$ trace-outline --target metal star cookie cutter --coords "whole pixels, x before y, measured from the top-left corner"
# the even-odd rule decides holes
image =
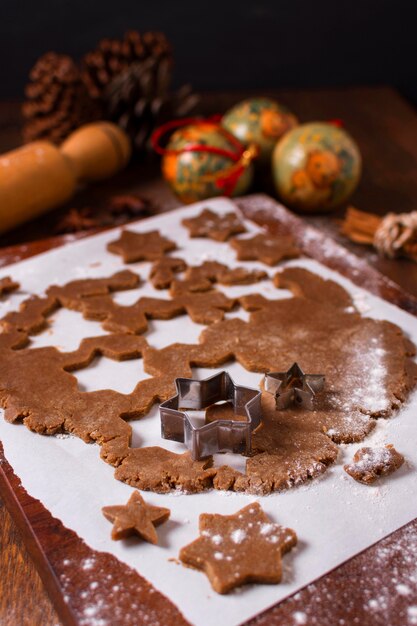
[[[309,410],[313,410],[313,401],[316,394],[324,388],[325,376],[321,374],[306,374],[296,362],[285,372],[272,372],[265,374],[264,383],[264,390],[275,395],[276,407],[279,410],[284,409],[293,404],[300,406]]]
[[[261,422],[261,391],[252,388],[236,385],[227,371],[222,371],[204,380],[181,378],[175,379],[177,394],[160,405],[161,433],[162,438],[184,443],[191,452],[194,461],[219,452],[229,451],[249,455],[251,450],[251,438],[252,432]],[[191,422],[190,417],[184,409],[202,410],[221,401],[231,402],[235,415],[244,416],[246,421],[235,421],[228,419],[220,419],[197,427]]]

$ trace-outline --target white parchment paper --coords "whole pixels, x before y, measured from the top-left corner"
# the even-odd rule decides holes
[[[32,433],[20,424],[8,424],[0,418],[0,439],[4,445],[6,457],[30,494],[41,501],[51,512],[95,549],[109,552],[135,569],[176,604],[190,622],[198,626],[238,625],[304,586],[417,516],[416,447],[417,395],[413,394],[408,402],[394,418],[380,421],[366,444],[393,443],[408,460],[395,475],[375,486],[363,486],[352,480],[343,470],[343,465],[360,445],[342,445],[337,462],[319,479],[306,486],[260,498],[214,491],[196,495],[175,494],[171,495],[144,494],[146,501],[171,508],[171,519],[157,529],[161,544],[155,547],[144,542],[115,542],[110,539],[110,525],[101,514],[101,506],[125,503],[133,489],[113,479],[113,468],[100,460],[98,446],[86,444],[74,437],[46,437]],[[295,529],[299,537],[299,546],[286,556],[283,582],[278,585],[250,585],[225,597],[213,592],[204,574],[183,567],[168,559],[176,558],[180,548],[198,536],[198,517],[201,512],[233,513],[256,498],[272,520]],[[41,293],[52,283],[62,284],[76,278],[106,276],[124,267],[120,257],[107,253],[104,246],[117,235],[117,229],[38,256],[6,268],[2,275],[9,274],[21,283],[21,291],[0,304],[1,315],[15,308],[30,293]],[[128,228],[138,231],[157,229],[179,243],[178,255],[192,265],[212,258],[236,267],[235,253],[228,245],[201,239],[189,239],[187,231],[180,224],[181,218],[198,213],[202,205],[194,205],[184,209],[138,222]],[[82,390],[112,388],[122,393],[130,393],[139,380],[145,377],[141,359],[119,362],[99,357],[88,367],[75,373]],[[338,281],[354,295],[359,308],[370,317],[389,320],[397,324],[417,343],[417,323],[414,317],[361,289],[313,260],[297,260],[287,265],[301,265],[323,276]],[[86,321],[76,312],[60,310],[51,318],[51,326],[32,340],[32,347],[54,345],[66,351],[75,349],[83,337],[105,334],[99,323]],[[175,342],[195,343],[203,327],[194,323],[185,315],[169,321],[150,321],[146,337],[150,345],[159,348]],[[161,445],[178,452],[184,449],[181,444],[161,440],[158,410],[155,406],[148,416],[132,424],[134,445]],[[259,292],[269,298],[290,297],[288,292],[275,289],[269,280],[256,285],[218,288],[231,295]],[[130,304],[143,294],[166,298],[168,293],[155,290],[145,282],[139,289],[114,294],[115,300],[121,304]],[[225,366],[237,382],[257,387],[262,376],[245,371],[237,362]],[[235,209],[228,200],[218,199],[203,204],[219,212]],[[218,459],[243,470],[244,458],[227,453]],[[129,267],[147,279],[150,263],[136,263]],[[198,378],[213,374],[215,370],[196,368],[194,373]],[[248,318],[244,311],[234,311],[226,316]],[[245,263],[247,267],[266,269],[263,264]],[[248,224],[250,230],[259,230],[254,225]]]

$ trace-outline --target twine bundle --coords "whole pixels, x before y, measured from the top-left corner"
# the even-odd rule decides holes
[[[381,256],[392,258],[405,256],[417,262],[417,211],[399,214],[389,213],[383,218],[377,215],[360,211],[353,207],[349,207],[341,228],[341,232],[354,242],[364,244],[373,245]]]

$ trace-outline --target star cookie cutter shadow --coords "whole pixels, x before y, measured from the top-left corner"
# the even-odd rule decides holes
[[[161,433],[162,438],[184,443],[191,452],[194,461],[219,452],[229,451],[249,455],[251,451],[251,439],[252,431],[261,423],[261,391],[252,388],[236,385],[227,371],[222,371],[204,380],[181,378],[175,379],[177,394],[160,405]],[[202,410],[221,401],[225,401],[231,403],[235,415],[245,417],[245,421],[236,421],[229,419],[219,419],[197,427],[191,422],[190,417],[184,409]]]
[[[265,374],[264,383],[264,389],[275,396],[276,409],[281,410],[287,408],[292,404],[305,408],[309,410],[313,410],[313,403],[316,393],[322,390],[324,386],[325,376],[321,374],[306,374],[296,362],[285,372],[272,372]]]

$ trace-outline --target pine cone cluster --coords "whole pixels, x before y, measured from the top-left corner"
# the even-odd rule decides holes
[[[73,130],[84,123],[100,117],[100,112],[89,96],[86,87],[81,79],[80,71],[70,56],[48,52],[39,59],[31,71],[29,77],[30,81],[25,90],[26,99],[22,110],[25,121],[23,129],[23,137],[25,142],[41,139],[47,139],[55,143],[59,143]]]
[[[150,135],[155,127],[164,121],[187,114],[195,105],[198,100],[187,85],[174,93],[170,91],[173,62],[171,45],[163,33],[151,32],[141,34],[135,31],[128,31],[122,39],[103,39],[96,49],[86,54],[78,67],[70,57],[50,52],[40,58],[30,73],[30,82],[25,91],[27,100],[22,108],[25,121],[23,133],[26,142],[44,137],[58,144],[73,130],[81,124],[101,118],[113,121],[121,126],[131,137],[135,148],[140,151],[147,146]]]

